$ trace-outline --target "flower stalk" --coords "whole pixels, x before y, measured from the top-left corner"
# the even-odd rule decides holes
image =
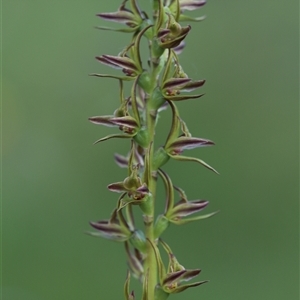
[[[116,70],[117,74],[104,74],[92,73],[91,76],[118,80],[120,91],[120,104],[112,114],[90,117],[89,121],[94,124],[117,128],[120,132],[98,139],[95,144],[114,138],[131,139],[131,147],[127,155],[115,154],[115,162],[122,168],[127,168],[128,172],[127,176],[121,180],[116,174],[116,181],[107,186],[110,192],[120,193],[110,219],[89,223],[96,231],[89,233],[93,236],[101,237],[124,244],[129,268],[124,287],[124,295],[127,300],[137,299],[135,293],[129,288],[132,276],[141,282],[143,290],[140,300],[165,300],[173,293],[180,293],[189,288],[205,284],[206,280],[186,284],[200,273],[200,269],[187,269],[180,264],[168,244],[160,238],[170,224],[180,225],[211,217],[216,212],[203,215],[190,216],[200,212],[208,206],[208,200],[188,200],[186,194],[181,188],[174,186],[170,177],[162,168],[170,159],[196,162],[217,174],[217,171],[201,159],[181,155],[185,150],[215,145],[211,140],[192,136],[186,124],[182,119],[176,104],[177,102],[201,98],[204,93],[188,94],[204,85],[205,80],[194,80],[185,73],[178,57],[186,45],[185,41],[191,29],[190,25],[182,25],[184,21],[200,21],[204,17],[192,18],[183,13],[200,8],[206,3],[202,0],[152,0],[153,11],[149,14],[143,11],[137,0],[124,0],[116,12],[100,13],[96,15],[105,20],[121,24],[122,28],[96,27],[100,29],[126,33],[131,35],[127,46],[118,54],[96,56],[97,61]],[[156,127],[160,111],[168,107],[172,113],[172,122],[164,146],[157,146],[155,141]],[[141,39],[148,41],[149,57],[147,63],[141,60]],[[156,191],[158,180],[163,183],[166,192],[164,200],[157,196]],[[134,209],[139,211],[145,228],[137,228],[133,212]],[[165,201],[165,210],[161,214],[155,210],[156,201]],[[161,250],[166,251],[169,261],[167,269],[161,257]],[[124,84],[131,84],[131,91],[127,98],[124,95]],[[179,200],[175,202],[175,190],[179,195]]]

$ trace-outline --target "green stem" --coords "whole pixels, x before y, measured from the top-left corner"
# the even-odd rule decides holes
[[[156,116],[156,111],[151,110],[147,104],[146,113],[146,123],[148,132],[150,137],[149,142],[148,151],[150,151],[149,160],[150,169],[149,188],[151,195],[150,199],[151,203],[150,214],[144,216],[146,238],[154,244],[155,243],[154,228],[155,199],[156,193],[156,176],[154,176],[152,168],[153,163],[153,154],[155,130]],[[147,299],[154,299],[155,287],[157,283],[157,265],[154,251],[150,243],[147,243],[147,255],[145,263],[145,271],[148,272],[148,292]]]

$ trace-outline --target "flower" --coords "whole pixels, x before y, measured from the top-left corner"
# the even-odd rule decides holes
[[[133,85],[130,98],[125,101],[123,94],[123,87],[122,80],[119,80],[121,89],[120,95],[121,101],[121,105],[114,113],[114,115],[95,116],[89,118],[89,121],[97,125],[104,125],[110,127],[118,126],[120,130],[123,131],[123,134],[115,134],[109,135],[96,141],[94,144],[113,138],[135,138],[137,135],[137,140],[139,140],[143,130],[141,127],[141,123],[140,116],[137,105],[136,96],[136,88],[139,77],[137,77]],[[130,100],[132,113],[133,116],[130,116],[128,109],[128,104]]]
[[[132,233],[121,211],[119,211],[115,209],[112,214],[110,219],[108,220],[103,220],[96,222],[90,222],[90,224],[93,228],[97,230],[97,232],[88,232],[88,234],[97,237],[104,237],[104,238],[116,241],[123,242],[127,240],[131,237]]]
[[[114,28],[99,26],[101,27],[96,27],[97,29],[117,31],[130,33],[131,32],[135,32],[139,30],[145,18],[144,13],[142,13],[135,0],[130,0],[131,8],[131,10],[126,8],[125,6],[127,1],[129,0],[124,0],[119,8],[116,12],[104,13],[100,13],[96,15],[108,21],[111,21],[119,23],[126,24],[129,28],[114,29]]]
[[[185,218],[191,215],[200,212],[210,203],[206,200],[195,200],[189,201],[186,196],[183,190],[177,187],[174,187],[170,178],[163,170],[159,169],[158,173],[163,180],[166,192],[166,202],[164,214],[158,218],[157,224],[156,224],[157,231],[161,231],[161,229],[157,227],[161,226],[163,227],[166,220],[177,225],[181,225],[194,221],[208,218],[212,216],[218,212],[215,212],[190,218]],[[180,196],[180,199],[175,205],[174,200],[174,188],[178,191]]]
[[[184,150],[188,149],[192,149],[200,147],[210,146],[215,145],[213,141],[207,139],[192,137],[188,130],[187,126],[184,122],[180,117],[176,105],[171,101],[169,101],[172,111],[172,124],[171,129],[167,138],[165,145],[157,150],[154,156],[154,168],[159,169],[163,165],[171,158],[180,161],[193,161],[199,163],[210,170],[218,174],[219,174],[215,169],[202,160],[194,157],[189,157],[180,155]],[[179,135],[180,129],[184,133]]]
[[[178,261],[168,245],[160,239],[160,243],[168,254],[169,260],[168,268],[166,269],[162,261],[160,254],[156,245],[154,245],[149,239],[148,241],[151,245],[155,253],[156,258],[157,262],[158,268],[159,283],[156,288],[156,294],[161,294],[162,292],[166,294],[170,294],[179,293],[191,287],[195,287],[203,284],[208,282],[207,280],[203,281],[200,281],[188,284],[182,283],[192,279],[198,275],[202,271],[199,269],[185,269]]]
[[[166,49],[175,48],[179,46],[180,44],[185,38],[191,29],[190,25],[183,27],[178,23],[177,23],[175,19],[171,14],[167,14],[168,18],[168,20],[165,28],[160,28],[157,33],[157,38],[158,44],[161,48]]]
[[[139,32],[135,37],[132,43],[128,46],[123,49],[117,56],[109,55],[103,55],[94,57],[101,63],[116,69],[121,69],[126,76],[122,76],[106,74],[93,73],[89,76],[113,78],[128,81],[133,80],[144,72],[141,59],[140,52],[140,41],[142,36],[148,29],[152,27],[152,25],[149,25]]]

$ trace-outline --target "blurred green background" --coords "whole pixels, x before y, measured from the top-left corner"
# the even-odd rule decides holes
[[[3,0],[2,4],[3,30],[2,34],[3,142],[3,231],[2,300],[123,299],[122,289],[127,269],[124,252],[120,244],[90,237],[83,233],[89,229],[88,221],[108,218],[116,202],[116,195],[107,191],[106,185],[124,178],[126,170],[121,170],[113,163],[113,152],[126,153],[130,142],[112,140],[97,146],[91,146],[95,140],[114,131],[108,128],[92,125],[87,120],[88,116],[111,114],[118,104],[117,81],[87,77],[88,73],[113,71],[95,61],[94,56],[104,54],[116,55],[127,43],[129,36],[125,34],[97,31],[93,26],[110,24],[95,17],[96,13],[116,10],[120,1],[81,0],[63,1]],[[229,1],[211,1],[201,10],[191,15],[207,15],[207,19],[199,24],[192,24],[193,28],[187,39],[187,47],[181,56],[181,62],[189,76],[195,79],[206,79],[207,83],[202,89],[206,94],[202,99],[180,103],[181,114],[194,136],[212,139],[216,143],[216,147],[194,150],[186,154],[202,158],[222,173],[218,176],[196,164],[171,161],[165,168],[175,183],[185,190],[190,199],[206,199],[211,202],[206,212],[221,210],[214,218],[180,227],[171,226],[164,236],[183,265],[188,268],[201,268],[200,280],[210,279],[209,284],[176,295],[171,299],[273,300],[298,299],[298,256],[299,252],[298,193],[299,179],[298,166],[298,122],[299,44],[298,1]],[[170,110],[162,113],[159,126],[159,140],[163,142],[170,124]],[[137,284],[132,282],[138,296],[140,291]],[[161,203],[164,197],[160,187]]]

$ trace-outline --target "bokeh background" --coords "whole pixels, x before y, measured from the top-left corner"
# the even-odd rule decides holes
[[[128,141],[112,140],[97,146],[91,144],[97,139],[114,130],[90,124],[86,118],[94,115],[111,114],[118,104],[117,81],[88,77],[88,73],[113,71],[95,61],[94,56],[104,54],[117,54],[127,43],[129,35],[95,30],[94,25],[112,25],[95,17],[96,13],[116,10],[120,1],[80,0],[66,1],[2,0],[2,70],[3,158],[2,251],[2,300],[54,300],[123,299],[122,290],[127,268],[123,249],[120,244],[90,237],[83,233],[89,229],[88,221],[108,218],[116,202],[116,195],[107,191],[106,185],[124,178],[126,170],[121,170],[113,163],[113,152],[126,153],[129,146]],[[298,1],[260,0],[246,1],[228,0],[224,1],[209,1],[205,7],[191,15],[206,14],[207,18],[203,23],[195,24],[187,39],[187,47],[181,56],[181,62],[189,76],[195,79],[206,79],[207,83],[202,89],[207,95],[198,100],[179,103],[181,114],[193,135],[214,140],[215,147],[194,150],[187,154],[204,159],[220,172],[218,176],[196,164],[171,161],[165,168],[175,183],[183,188],[191,199],[206,199],[211,202],[205,212],[222,211],[213,218],[181,227],[171,226],[164,236],[182,264],[189,268],[201,268],[200,280],[210,279],[209,284],[176,295],[171,299],[273,300],[298,299],[299,266],[298,262],[299,246],[298,200],[299,175],[298,171],[299,137],[298,121],[299,43]],[[170,111],[162,112],[157,138],[163,143],[170,124]],[[160,204],[165,200],[160,187]],[[131,286],[139,293],[138,283]]]

